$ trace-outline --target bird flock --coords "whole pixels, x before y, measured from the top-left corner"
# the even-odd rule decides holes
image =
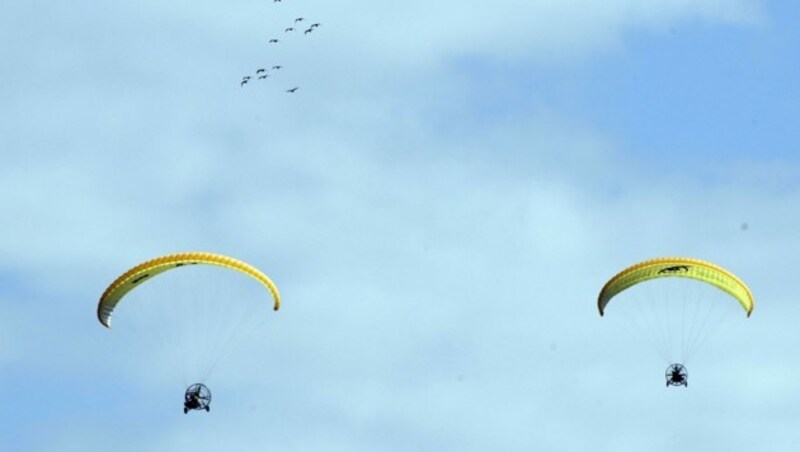
[[[281,44],[283,38],[288,39],[292,39],[292,35],[299,35],[299,31],[302,30],[303,37],[311,34],[323,24],[316,22],[310,23],[306,28],[306,23],[311,22],[304,17],[296,17],[290,26],[285,27],[281,38],[275,37],[268,39],[267,45],[272,46]],[[265,81],[284,67],[280,63],[257,68],[254,74],[244,75],[239,83],[242,88],[252,82]],[[294,86],[285,90],[286,93],[293,94],[301,87]],[[281,3],[282,0],[273,0],[273,3]]]

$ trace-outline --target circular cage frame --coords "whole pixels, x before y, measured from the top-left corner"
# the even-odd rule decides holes
[[[684,365],[679,363],[674,363],[669,365],[665,372],[666,386],[681,386],[688,387],[688,371]],[[675,380],[674,375],[676,371],[681,380]]]
[[[210,389],[202,383],[194,383],[187,388],[184,395],[184,414],[191,410],[205,410],[206,412],[210,411],[210,403],[212,399]]]

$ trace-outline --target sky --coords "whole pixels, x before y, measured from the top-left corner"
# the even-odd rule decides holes
[[[0,342],[0,449],[14,451],[264,451],[530,451],[793,450],[797,445],[800,393],[794,258],[800,250],[800,155],[798,148],[800,45],[797,8],[790,1],[724,0],[521,0],[497,2],[237,1],[46,2],[34,0],[6,5],[0,18]],[[127,268],[154,256],[190,250],[217,252],[244,260],[266,272],[282,291],[282,310],[265,314],[261,326],[241,339],[207,381],[215,398],[211,413],[181,413],[182,385],[164,376],[162,356],[98,324],[95,306],[105,287]],[[757,301],[752,318],[737,318],[711,337],[692,360],[689,388],[663,388],[663,362],[647,345],[597,314],[596,296],[606,280],[631,263],[659,256],[693,256],[725,266],[747,282]],[[322,24],[310,34],[300,34],[310,21]],[[254,79],[261,66],[270,70],[267,80]],[[296,32],[283,32],[302,16]]]

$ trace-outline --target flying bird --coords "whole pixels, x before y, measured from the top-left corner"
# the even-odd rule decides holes
[[[280,65],[276,65],[272,67],[272,69],[277,70],[282,68],[282,66]]]
[[[286,32],[294,31],[294,28],[293,27],[289,27],[285,29],[285,33]]]
[[[300,87],[296,87],[286,90],[287,93],[293,93]]]
[[[259,80],[264,79],[265,79],[269,76],[265,74],[266,75],[262,75],[258,77]]]
[[[256,74],[263,73],[261,72],[266,72],[266,69],[264,68],[259,68],[256,72]]]
[[[295,19],[294,23],[300,22],[304,20],[304,18],[303,17],[299,17]]]
[[[245,79],[241,81],[240,87],[242,87],[247,83],[249,82],[247,81],[249,80]]]
[[[273,39],[275,38],[271,39],[270,38],[269,43],[277,43],[280,41],[277,39]]]
[[[306,29],[304,32],[304,34],[307,34],[312,32],[313,30],[313,28],[308,28],[310,29]]]
[[[311,25],[310,28],[315,28],[320,26],[322,24],[320,23],[315,23]]]
[[[243,79],[245,81],[249,80],[250,78],[251,80],[251,76],[244,76]]]

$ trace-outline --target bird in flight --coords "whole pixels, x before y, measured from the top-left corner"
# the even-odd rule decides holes
[[[272,38],[274,39],[270,39],[269,42],[270,43],[278,43],[279,41],[278,39]]]
[[[304,34],[307,34],[312,32],[313,30],[313,28],[308,28],[310,29],[306,29],[304,32]]]
[[[287,93],[293,93],[300,87],[296,87],[286,90]]]
[[[285,33],[286,32],[294,31],[294,28],[293,27],[289,27],[285,29]]]
[[[265,74],[266,75],[262,75],[258,77],[259,80],[264,79],[265,79],[269,76]]]
[[[240,84],[240,87],[242,87],[246,84],[248,83],[248,79],[243,79]]]
[[[259,68],[256,72],[256,74],[263,73],[261,72],[266,72],[266,69],[264,68]]]
[[[299,17],[295,19],[294,23],[300,22],[304,20],[304,18],[303,17]]]
[[[320,23],[315,23],[311,25],[310,28],[315,28],[320,26],[322,24]]]
[[[271,68],[273,69],[280,69],[283,67],[280,65],[276,65]]]

